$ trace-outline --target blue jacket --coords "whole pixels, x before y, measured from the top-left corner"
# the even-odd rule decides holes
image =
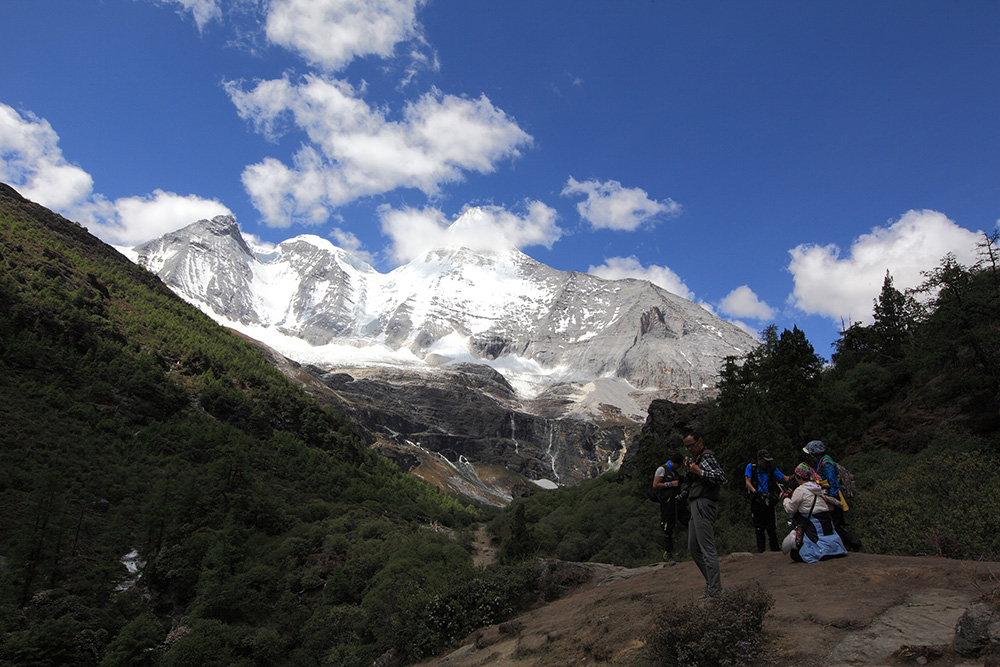
[[[839,471],[833,459],[827,454],[822,457],[818,462],[816,470],[821,479],[827,481],[829,485],[828,493],[831,497],[838,498],[840,489]]]

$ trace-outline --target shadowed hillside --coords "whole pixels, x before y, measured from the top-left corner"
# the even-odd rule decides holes
[[[400,471],[395,465],[363,446],[348,421],[318,404],[275,370],[258,350],[179,299],[157,279],[87,233],[85,229],[19,197],[10,187],[0,185],[0,536],[0,665],[244,664],[253,665],[369,664],[386,654],[399,664],[431,653],[474,627],[504,619],[519,608],[535,574],[531,566],[476,569],[472,557],[474,511]],[[484,590],[498,602],[487,610],[477,604]]]

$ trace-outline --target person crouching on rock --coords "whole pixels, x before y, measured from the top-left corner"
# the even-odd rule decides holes
[[[833,500],[825,496],[823,488],[819,484],[820,478],[812,468],[803,462],[794,470],[794,478],[798,485],[790,495],[784,490],[781,495],[784,508],[791,517],[792,530],[782,543],[782,551],[790,555],[793,561],[811,563],[828,558],[846,555],[847,551],[834,526],[831,508]]]

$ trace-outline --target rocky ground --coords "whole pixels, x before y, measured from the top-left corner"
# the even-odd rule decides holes
[[[982,666],[984,658],[968,659],[957,654],[952,645],[956,623],[966,608],[1000,586],[1000,563],[961,561],[930,557],[899,557],[859,554],[815,564],[795,564],[779,553],[729,555],[722,560],[722,584],[728,588],[757,583],[771,591],[776,601],[764,624],[768,645],[764,663],[774,667],[831,667],[924,664],[946,667]],[[425,667],[576,665],[606,664],[616,666],[653,664],[646,642],[658,611],[663,605],[691,603],[700,595],[705,584],[692,561],[670,566],[659,564],[634,570],[595,564],[586,565],[589,578],[557,601],[539,607],[511,621],[476,632],[448,654],[421,664]]]

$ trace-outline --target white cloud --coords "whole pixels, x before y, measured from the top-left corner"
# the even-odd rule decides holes
[[[694,295],[677,274],[667,267],[652,265],[644,268],[635,256],[628,257],[614,257],[606,259],[604,265],[588,267],[587,272],[602,278],[614,280],[629,278],[645,280],[661,287],[672,293],[689,300],[694,300]]]
[[[748,285],[743,285],[731,291],[719,304],[719,310],[726,315],[738,318],[749,318],[761,321],[773,319],[775,313],[774,309],[761,300]],[[733,321],[738,324],[749,330],[746,326],[739,322]]]
[[[177,13],[190,12],[199,30],[202,31],[207,24],[214,20],[221,20],[222,14],[218,0],[163,0],[161,1],[181,5]]]
[[[14,186],[26,198],[58,211],[66,211],[91,196],[93,181],[91,176],[81,168],[70,164],[65,160],[58,145],[59,137],[48,122],[27,112],[24,117],[11,107],[0,103],[0,179]]]
[[[892,276],[894,285],[899,291],[916,286],[925,281],[920,272],[935,269],[945,255],[951,251],[961,263],[970,264],[976,261],[976,246],[983,238],[981,232],[974,232],[961,227],[941,213],[928,210],[911,210],[886,227],[878,227],[854,240],[847,257],[840,258],[840,248],[833,244],[822,246],[811,244],[800,245],[789,251],[792,259],[788,267],[794,278],[794,289],[788,300],[804,312],[828,317],[838,322],[872,322],[873,301],[879,296],[887,269]]]
[[[571,176],[562,192],[563,196],[585,194],[587,199],[577,204],[577,209],[582,218],[590,223],[594,229],[610,229],[622,231],[632,231],[660,215],[676,216],[682,209],[681,205],[668,198],[664,203],[650,199],[646,192],[638,188],[623,188],[619,182],[611,180],[602,183],[596,180],[578,182]]]
[[[130,197],[111,202],[101,195],[93,192],[93,179],[86,171],[66,161],[58,145],[59,137],[48,122],[29,113],[22,116],[12,108],[0,102],[0,180],[9,183],[23,196],[88,227],[90,231],[107,242],[120,245],[135,245],[201,219],[229,213],[228,209],[220,203],[191,196],[186,197],[158,190],[150,197]]]
[[[333,228],[330,233],[330,237],[337,246],[350,252],[362,259],[367,263],[372,264],[374,260],[370,253],[361,248],[362,243],[355,234],[340,228]]]
[[[556,224],[557,216],[555,210],[540,202],[534,201],[526,204],[526,214],[518,215],[501,207],[485,206],[465,209],[455,222],[448,221],[444,213],[435,208],[416,208],[395,209],[385,206],[379,210],[383,233],[391,239],[389,253],[394,263],[403,264],[433,248],[462,246],[478,250],[493,250],[503,248],[520,248],[536,245],[551,247],[563,232]]]
[[[356,58],[371,55],[387,58],[393,56],[396,44],[420,37],[421,27],[416,18],[417,9],[424,4],[423,0],[274,0],[270,6],[265,28],[268,39],[274,43],[299,53],[309,61],[330,71],[338,71]]]
[[[328,209],[365,196],[384,193],[399,188],[415,188],[433,197],[445,183],[462,181],[466,172],[491,173],[499,160],[518,156],[520,147],[531,144],[532,139],[483,95],[476,100],[444,94],[436,89],[405,105],[400,121],[387,119],[384,110],[371,108],[348,83],[308,75],[301,84],[294,84],[286,78],[261,82],[248,92],[231,82],[226,87],[241,117],[253,123],[259,132],[275,139],[281,134],[282,124],[289,121],[306,132],[311,143],[297,152],[291,167],[271,157],[245,168],[243,183],[269,226],[288,226],[294,221],[318,223],[326,220]]]
[[[114,204],[115,219],[102,223],[97,223],[96,229],[90,229],[95,234],[118,245],[133,246],[173,231],[199,220],[210,219],[220,215],[232,215],[231,211],[218,201],[208,200],[192,195],[184,196],[156,189],[152,195],[130,197],[117,199]]]
[[[421,209],[412,208],[394,209],[386,205],[379,209],[383,233],[391,239],[388,251],[394,263],[403,264],[419,256],[428,249],[446,245],[446,240],[448,223],[445,214],[438,209],[429,207]]]

